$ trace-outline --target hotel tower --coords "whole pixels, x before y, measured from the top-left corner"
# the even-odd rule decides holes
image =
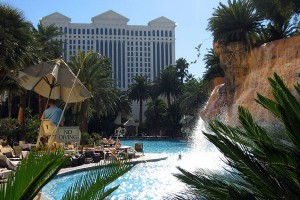
[[[163,16],[148,22],[148,26],[140,25],[127,25],[129,19],[111,10],[91,18],[92,23],[72,23],[70,18],[57,12],[41,18],[41,23],[45,26],[52,24],[58,27],[63,34],[56,39],[61,40],[65,52],[63,56],[65,60],[69,61],[70,57],[77,55],[78,48],[84,52],[92,50],[110,58],[112,63],[112,78],[118,80],[118,88],[123,89],[127,89],[129,85],[133,83],[132,78],[135,76],[147,76],[149,80],[154,80],[159,74],[162,69],[171,64],[175,64],[175,31],[176,23]]]

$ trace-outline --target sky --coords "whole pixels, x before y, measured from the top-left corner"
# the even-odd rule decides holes
[[[203,0],[0,0],[1,3],[7,4],[22,11],[26,20],[30,21],[36,27],[41,18],[53,13],[58,12],[70,18],[72,23],[91,23],[91,18],[107,11],[112,10],[128,18],[129,20],[128,25],[147,25],[149,21],[157,18],[163,16],[177,23],[175,30],[175,52],[176,60],[180,58],[185,58],[189,64],[189,73],[193,74],[196,78],[201,78],[205,69],[205,65],[202,58],[213,45],[213,40],[211,32],[207,31],[208,19],[213,16],[214,8],[218,7],[220,1],[227,5],[227,1],[223,0],[211,0],[207,1]],[[200,52],[196,51],[196,47],[201,44]],[[196,55],[200,53],[199,57]],[[191,63],[197,61],[196,63]]]

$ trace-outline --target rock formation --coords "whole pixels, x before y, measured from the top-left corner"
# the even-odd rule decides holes
[[[289,38],[273,41],[256,48],[248,49],[240,43],[233,43],[223,48],[215,44],[214,49],[220,56],[220,60],[221,64],[224,68],[225,74],[225,84],[218,86],[217,90],[214,90],[215,94],[212,95],[201,115],[203,119],[207,121],[215,118],[218,116],[223,115],[228,123],[235,124],[237,119],[236,115],[238,106],[242,106],[247,107],[256,120],[261,122],[272,123],[276,121],[268,111],[253,100],[256,98],[257,92],[265,96],[272,97],[271,91],[271,87],[268,81],[268,77],[272,77],[275,72],[280,75],[288,87],[296,94],[294,86],[300,80],[297,74],[300,72],[300,36],[295,36]],[[223,108],[226,104],[226,109]]]

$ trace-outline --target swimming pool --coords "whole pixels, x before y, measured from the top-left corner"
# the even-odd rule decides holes
[[[137,199],[156,200],[166,198],[171,194],[184,189],[185,185],[177,180],[172,174],[178,172],[176,165],[188,170],[194,170],[197,168],[201,168],[213,170],[218,170],[222,169],[223,164],[220,160],[221,154],[205,140],[202,134],[197,134],[191,139],[195,142],[167,140],[121,140],[122,145],[127,145],[134,146],[135,143],[140,142],[144,143],[144,150],[145,154],[150,153],[160,154],[169,157],[165,160],[155,162],[141,163],[137,165],[129,172],[115,181],[112,185],[120,184],[120,186],[113,194],[111,198],[113,200],[133,200]],[[73,183],[87,172],[79,172],[73,174],[60,177],[53,180],[43,188],[43,192],[50,200],[60,200],[67,188],[73,184]],[[182,159],[178,159],[178,154],[182,154]]]

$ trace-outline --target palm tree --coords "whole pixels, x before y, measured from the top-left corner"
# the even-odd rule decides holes
[[[77,104],[77,108],[80,108],[80,128],[83,132],[87,132],[88,125],[88,120],[91,106],[95,109],[98,116],[106,115],[110,114],[114,114],[117,109],[118,102],[120,101],[117,90],[113,88],[114,80],[109,77],[111,72],[112,71],[107,70],[107,58],[101,56],[97,53],[90,51],[85,54],[85,53],[78,50],[78,56],[71,58],[70,66],[76,74],[80,70],[79,78],[89,91],[92,93],[93,97],[92,99],[88,99],[81,103],[79,107]]]
[[[11,118],[12,110],[12,105],[13,97],[21,95],[23,91],[16,81],[11,77],[10,76],[6,76],[0,89],[0,94],[4,92],[7,92],[8,94],[8,117]]]
[[[43,61],[47,61],[58,58],[58,57],[62,55],[62,44],[63,43],[58,40],[53,39],[58,36],[63,35],[62,34],[57,27],[53,25],[45,26],[40,23],[37,25],[37,29],[34,32],[35,39],[38,45],[37,53],[39,57],[39,60]],[[40,94],[39,96],[39,116],[41,116],[44,110],[44,99]]]
[[[151,87],[149,83],[147,82],[147,78],[142,76],[135,76],[137,77],[133,77],[133,79],[135,82],[129,86],[128,92],[129,100],[134,101],[138,101],[140,109],[139,110],[139,120],[140,124],[142,124],[143,108],[143,101],[147,101],[150,97],[150,91]]]
[[[277,0],[273,1],[267,0],[251,0],[252,4],[254,5],[256,9],[258,14],[264,18],[264,19],[269,21],[266,28],[263,29],[264,42],[267,42],[291,36],[296,33],[297,27],[297,23],[291,23],[293,17],[300,13],[300,6],[299,1],[291,0]]]
[[[204,133],[208,140],[214,144],[223,154],[225,158],[224,161],[227,165],[225,173],[210,173],[203,170],[199,170],[195,172],[189,172],[181,168],[177,168],[182,172],[175,175],[180,180],[186,183],[191,190],[184,194],[178,194],[177,196],[183,197],[189,196],[189,199],[195,198],[204,199],[297,199],[300,195],[300,179],[299,175],[300,151],[300,138],[299,134],[300,126],[300,101],[289,90],[278,75],[274,73],[274,78],[269,78],[274,98],[270,99],[259,94],[256,101],[278,118],[280,126],[277,130],[273,128],[260,126],[251,115],[247,109],[239,106],[238,115],[239,121],[241,125],[237,127],[232,127],[221,122],[217,121],[210,123],[210,128],[215,134]],[[300,95],[300,84],[295,85],[295,91]]]
[[[56,176],[60,169],[66,165],[70,158],[70,157],[64,155],[63,151],[58,150],[54,152],[48,151],[43,152],[41,151],[31,151],[28,156],[29,157],[24,158],[18,166],[14,176],[9,177],[6,184],[0,184],[0,199],[5,200],[9,200],[13,199],[17,200],[26,199],[34,199],[42,188],[52,179]],[[127,172],[134,166],[125,162],[116,162],[112,162],[106,166],[100,166],[95,171],[91,170],[82,178],[80,179],[67,190],[62,199],[104,199],[117,189],[119,185],[111,188],[107,188],[108,185]]]
[[[216,77],[224,77],[224,71],[221,66],[219,56],[215,53],[213,49],[209,49],[207,54],[204,55],[203,62],[204,60],[206,67],[205,65],[206,71],[204,72],[203,79],[209,81],[215,78]]]
[[[167,99],[168,108],[171,104],[171,96],[175,96],[179,94],[180,90],[180,82],[179,82],[177,74],[176,69],[174,66],[170,65],[161,71],[160,76],[156,81],[156,85],[158,88],[159,94],[165,96]]]
[[[189,63],[187,63],[186,59],[182,58],[179,58],[176,62],[176,69],[178,73],[180,78],[180,81],[183,85],[183,81],[184,77],[188,76],[188,69]]]
[[[191,80],[184,85],[182,93],[179,98],[180,106],[182,114],[189,115],[196,115],[199,113],[199,109],[204,105],[208,98],[208,95],[206,89],[206,85],[205,85],[203,80]]]
[[[157,134],[162,129],[164,121],[164,116],[166,113],[166,106],[165,102],[161,99],[157,98],[153,99],[152,100],[152,101],[147,104],[148,106],[146,111],[145,112],[146,120],[145,124],[146,128],[150,130],[154,130]]]
[[[32,59],[33,51],[34,50],[32,32],[32,24],[26,21],[22,13],[18,10],[7,5],[1,3],[0,6],[0,53],[0,84],[1,86],[6,77],[12,70],[16,70],[21,68],[25,65],[27,61]]]
[[[227,44],[231,42],[242,42],[248,45],[256,44],[255,43],[258,33],[260,33],[261,19],[255,12],[255,8],[250,1],[246,0],[233,0],[233,2],[228,0],[228,6],[220,2],[218,6],[209,21],[207,29],[212,32],[215,41],[221,44]]]

